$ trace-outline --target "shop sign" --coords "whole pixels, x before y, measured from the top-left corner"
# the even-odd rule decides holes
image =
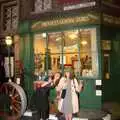
[[[65,5],[63,9],[64,11],[78,9],[83,8],[92,7],[96,5],[96,2],[94,1],[90,2],[87,2],[73,5],[66,6]]]
[[[61,5],[67,4],[71,4],[74,3],[72,4],[78,3],[82,0],[57,0],[58,4]]]
[[[95,23],[99,21],[99,16],[98,15],[88,14],[85,16],[79,16],[73,17],[63,18],[52,20],[42,22],[44,21],[40,21],[32,25],[32,29],[35,30],[37,30],[43,28],[51,27],[55,27],[61,25],[59,26],[63,25],[74,24],[78,24],[82,23],[80,24],[91,23]]]
[[[120,25],[120,17],[111,16],[106,14],[103,14],[103,21],[111,24],[112,23],[113,24]]]
[[[102,3],[111,7],[116,8],[120,8],[120,0],[102,0]]]
[[[103,2],[112,3],[113,3],[113,0],[102,0]]]

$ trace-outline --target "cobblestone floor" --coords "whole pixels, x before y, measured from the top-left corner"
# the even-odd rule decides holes
[[[84,119],[93,120],[102,120],[103,116],[104,118],[109,112],[111,116],[111,120],[120,120],[120,103],[106,102],[108,103],[104,103],[102,111],[100,110],[95,110],[85,109],[81,109],[79,114],[78,115],[74,115],[74,117],[75,117],[77,118],[76,119],[73,120],[78,120],[77,117],[78,118],[82,118],[83,119],[79,119],[80,120],[86,120]],[[12,116],[9,116],[5,117],[1,117],[0,120],[16,120],[15,116],[10,117]],[[61,116],[59,120],[64,120],[64,116]],[[103,120],[107,120],[109,119],[105,119]]]
[[[112,102],[106,102],[108,103],[104,103],[103,108],[104,110],[110,113],[111,113],[112,120],[120,120],[120,103]]]

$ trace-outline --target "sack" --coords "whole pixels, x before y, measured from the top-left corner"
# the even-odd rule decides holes
[[[64,100],[66,93],[66,89],[63,89],[61,94],[61,98],[63,98]]]

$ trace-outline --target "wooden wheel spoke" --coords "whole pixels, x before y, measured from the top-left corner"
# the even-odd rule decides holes
[[[15,105],[19,110],[20,112],[21,108],[21,105],[19,104],[15,104]]]
[[[15,112],[19,113],[19,111],[16,106],[12,106],[12,108]]]
[[[14,103],[21,104],[21,101],[17,100],[14,100]]]
[[[12,94],[13,96],[15,92],[15,88],[12,88]]]
[[[14,98],[20,97],[18,96],[20,95],[16,93],[14,96]]]
[[[12,111],[14,107],[14,109],[18,109],[19,112],[21,109],[21,105],[16,103],[12,103],[11,105],[12,107]]]
[[[24,112],[26,108],[27,102],[24,90],[19,86],[17,84],[10,82],[12,83],[7,82],[9,83],[2,84],[2,86],[0,86],[0,93],[5,94],[7,96],[8,100],[9,103],[10,101],[10,105],[9,108],[10,106],[11,115],[16,115],[14,116],[18,115],[21,116]],[[22,91],[22,95],[21,93]]]
[[[8,84],[7,88],[8,90],[8,94],[11,95],[12,95],[12,92],[10,86]]]

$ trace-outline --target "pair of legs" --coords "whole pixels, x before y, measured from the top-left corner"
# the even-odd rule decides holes
[[[45,111],[39,111],[40,119],[45,120],[47,120],[49,117],[49,111],[47,110]]]
[[[67,113],[69,114],[65,114],[65,120],[72,120],[72,113]]]

